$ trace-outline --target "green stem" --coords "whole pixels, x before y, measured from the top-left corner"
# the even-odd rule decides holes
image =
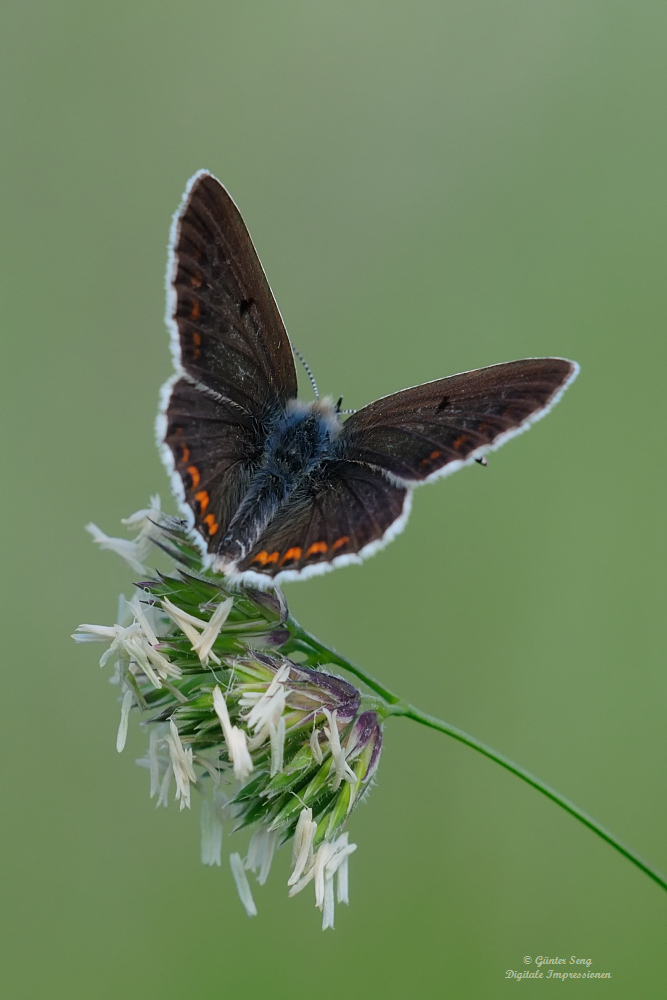
[[[352,662],[341,656],[304,629],[290,616],[287,622],[292,638],[280,648],[282,652],[300,651],[308,655],[310,659],[315,659],[317,663],[331,663],[339,666],[360,679],[372,690],[378,694],[391,706],[403,704],[402,700],[369,674]]]
[[[626,846],[594,819],[565,797],[515,762],[460,729],[422,711],[401,699],[361,668],[318,640],[290,618],[288,623],[292,636],[284,651],[299,650],[318,664],[331,663],[339,666],[362,681],[385,701],[386,707],[379,712],[386,717],[393,715],[405,717],[449,736],[484,755],[515,775],[565,810],[605,841],[667,891],[667,879],[659,872]]]

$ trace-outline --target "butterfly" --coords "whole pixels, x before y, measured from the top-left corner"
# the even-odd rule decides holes
[[[379,398],[346,418],[330,399],[299,400],[293,349],[267,280],[239,211],[223,185],[206,170],[192,176],[172,223],[167,278],[167,323],[171,333],[175,373],[163,387],[157,425],[158,444],[179,502],[200,548],[205,565],[225,574],[233,582],[269,586],[363,560],[397,535],[407,523],[413,488],[468,465],[522,431],[551,408],[578,373],[577,363],[557,357],[518,360],[442,378]]]

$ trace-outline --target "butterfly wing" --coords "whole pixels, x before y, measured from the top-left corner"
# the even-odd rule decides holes
[[[237,208],[225,188],[209,173],[202,171],[194,176],[187,187],[181,207],[174,217],[168,279],[168,302],[167,321],[173,331],[178,365],[192,381],[231,401],[257,417],[261,417],[278,403],[283,405],[297,394],[296,374],[292,350],[280,314],[248,232]]]
[[[290,579],[321,573],[335,565],[358,561],[373,550],[376,545],[392,537],[392,524],[398,532],[408,516],[410,491],[389,481],[382,472],[361,464],[342,461],[325,461],[300,487],[260,537],[252,550],[235,569],[234,575],[245,580],[273,578]]]
[[[216,550],[218,541],[224,534],[262,456],[264,440],[257,423],[237,407],[224,401],[212,398],[181,377],[168,385],[169,397],[161,438],[166,462],[172,474],[172,484],[184,510],[203,541],[202,548]]]
[[[204,170],[192,178],[173,222],[167,280],[167,322],[171,330],[177,374],[164,386],[157,430],[161,451],[184,510],[200,534],[203,549],[214,553],[261,457],[270,424],[297,392],[296,373],[290,343],[269,285],[239,211],[223,186]]]
[[[415,485],[452,472],[524,430],[551,408],[579,371],[576,363],[560,358],[542,358],[510,362],[451,376],[401,391],[378,400],[358,411],[345,422],[341,447],[346,458],[381,469],[402,483]]]
[[[412,487],[437,476],[447,474],[522,431],[546,413],[578,372],[577,364],[563,359],[551,358],[518,361],[456,375],[399,392],[372,403],[348,418],[336,443],[337,461],[325,461],[288,500],[248,555],[232,571],[232,575],[241,580],[291,579],[305,577],[368,556],[400,532],[408,519]]]

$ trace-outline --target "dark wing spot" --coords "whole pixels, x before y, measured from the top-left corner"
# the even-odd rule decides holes
[[[240,315],[243,316],[246,314],[255,303],[254,299],[250,298],[242,300],[239,307]]]
[[[436,412],[442,411],[444,409],[450,404],[450,396],[445,395],[437,407]]]

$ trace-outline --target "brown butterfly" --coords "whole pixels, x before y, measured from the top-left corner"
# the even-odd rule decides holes
[[[546,414],[578,373],[577,363],[561,358],[523,359],[442,378],[383,397],[345,418],[330,400],[298,401],[294,354],[270,287],[239,211],[223,186],[209,173],[201,170],[190,180],[172,226],[167,279],[167,322],[171,332],[176,373],[163,387],[157,431],[162,454],[184,512],[198,539],[205,563],[236,581],[265,585],[305,577],[366,558],[398,534],[407,522],[413,488],[478,460]]]

